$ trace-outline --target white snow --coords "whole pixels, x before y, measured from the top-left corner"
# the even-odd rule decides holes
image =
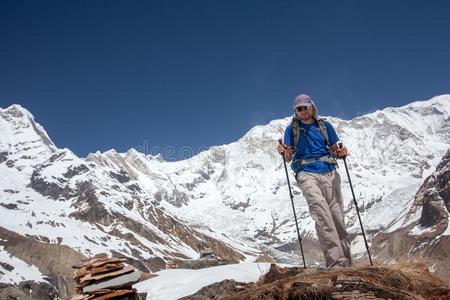
[[[33,281],[40,282],[44,281],[43,275],[36,266],[28,264],[18,258],[11,255],[5,250],[3,246],[0,246],[0,262],[8,265],[13,267],[14,269],[10,270],[0,264],[0,283],[13,284],[17,284],[23,281],[29,280]]]
[[[178,299],[185,296],[191,295],[203,287],[213,283],[222,281],[226,279],[232,279],[239,282],[255,282],[270,269],[270,263],[240,263],[213,267],[195,270],[185,269],[173,269],[165,270],[155,273],[158,276],[139,283],[133,286],[139,292],[147,292],[147,300],[167,300]]]
[[[435,230],[434,228],[430,227],[423,227],[419,225],[416,225],[414,228],[409,231],[409,234],[412,235],[421,235],[421,234],[430,232]]]

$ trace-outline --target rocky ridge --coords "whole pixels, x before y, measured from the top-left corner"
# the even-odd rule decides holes
[[[426,179],[416,194],[412,205],[407,212],[391,223],[387,230],[374,236],[374,249],[378,258],[389,261],[400,261],[405,257],[410,257],[428,263],[433,271],[442,278],[450,278],[450,273],[449,269],[450,261],[447,250],[450,246],[450,228],[448,227],[450,210],[450,148],[436,168],[435,172]]]

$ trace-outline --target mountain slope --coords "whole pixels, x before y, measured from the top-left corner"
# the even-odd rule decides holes
[[[66,298],[72,291],[71,268],[49,268],[50,258],[67,247],[78,254],[77,259],[103,252],[122,257],[143,271],[153,271],[165,268],[165,261],[176,258],[197,258],[201,249],[212,248],[219,257],[232,261],[238,261],[245,258],[242,252],[235,250],[239,245],[232,247],[208,234],[186,225],[179,219],[152,203],[154,199],[131,181],[129,174],[79,158],[68,149],[58,149],[51,141],[45,131],[24,108],[16,105],[0,111],[2,161],[0,165],[0,174],[4,180],[0,181],[0,210],[1,214],[0,223],[2,254],[11,256],[32,265],[34,273],[26,272],[19,274],[8,272],[9,266],[0,265],[1,282],[6,284],[17,283],[14,278],[18,276],[24,281],[39,278],[42,282],[46,281],[57,288],[60,297]],[[16,247],[12,245],[33,245],[35,241],[52,246],[52,251],[39,251],[40,261],[33,259],[36,247]],[[36,291],[35,297],[39,298],[40,291]],[[37,268],[43,274],[36,273]]]

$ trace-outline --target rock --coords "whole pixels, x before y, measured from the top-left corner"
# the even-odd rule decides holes
[[[5,270],[10,271],[14,270],[14,267],[6,263],[2,262],[0,262],[0,266],[4,268]]]
[[[6,161],[7,159],[8,152],[0,152],[0,163],[2,163]]]
[[[29,300],[51,300],[58,299],[58,293],[54,286],[50,284],[45,282],[24,281],[16,285],[6,284],[0,283],[0,299],[5,300],[20,300],[24,299]]]
[[[18,209],[17,204],[13,203],[7,203],[9,204],[1,203],[0,202],[0,206],[4,207],[4,208],[12,210],[16,210]]]
[[[423,227],[439,226],[440,232],[444,231],[447,227],[448,221],[448,215],[450,211],[449,203],[450,201],[450,148],[446,154],[438,165],[434,174],[429,177],[424,185],[421,189],[427,189],[422,198],[423,207],[421,217],[419,222]]]
[[[94,291],[105,288],[118,286],[131,285],[139,281],[141,277],[141,272],[135,270],[130,273],[121,275],[99,282],[100,283],[91,284],[83,288],[83,293],[86,293]]]
[[[216,266],[234,263],[234,262],[224,260],[212,259],[194,259],[190,260],[182,260],[177,262],[177,264],[178,268],[183,269],[201,269]]]
[[[25,294],[31,295],[33,298],[45,300],[52,300],[58,297],[59,293],[53,285],[44,282],[24,281],[19,283],[19,286],[21,290],[25,292]],[[31,293],[28,292],[31,291]]]
[[[235,280],[224,280],[224,281],[212,284],[208,286],[204,287],[191,296],[180,298],[180,300],[199,300],[220,299],[220,295],[232,294],[238,291],[242,291],[246,284],[236,282]]]
[[[61,187],[61,186],[54,182],[48,183],[41,175],[39,171],[40,170],[35,170],[32,174],[30,181],[29,187],[30,187],[37,192],[43,195],[44,196],[48,196],[56,200],[61,196],[65,189]]]
[[[267,254],[263,254],[259,256],[255,261],[255,262],[266,263],[273,263],[271,264],[275,263],[275,260],[268,255]]]
[[[135,192],[142,192],[142,191],[138,184],[134,183],[129,185],[128,184],[127,188],[132,191]]]
[[[124,183],[129,182],[131,180],[127,173],[123,170],[121,170],[120,173],[116,173],[111,171],[109,173],[110,177],[114,178],[118,181],[123,184]]]
[[[68,179],[86,172],[90,170],[89,169],[86,165],[82,164],[81,165],[74,167],[75,168],[71,167],[63,174],[64,177]]]

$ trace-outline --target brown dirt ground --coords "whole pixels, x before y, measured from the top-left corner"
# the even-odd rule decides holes
[[[357,266],[349,268],[343,268],[328,270],[307,269],[299,268],[282,268],[272,264],[270,271],[257,282],[248,284],[227,280],[203,288],[193,295],[183,298],[192,300],[215,299],[227,300],[236,299],[278,299],[282,300],[301,299],[450,299],[450,286],[445,282],[437,278],[430,273],[425,265],[415,264],[404,264],[392,266]]]

